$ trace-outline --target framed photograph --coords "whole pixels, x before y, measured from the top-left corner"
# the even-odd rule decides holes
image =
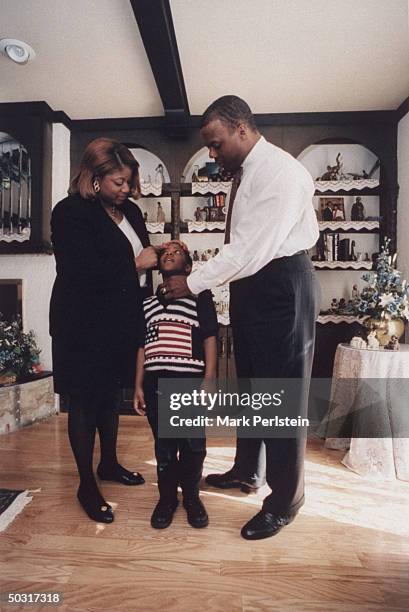
[[[319,197],[319,212],[321,221],[345,221],[345,217],[344,198],[339,196],[335,197]]]
[[[222,208],[220,207],[208,207],[208,214],[209,212],[208,220],[211,221],[224,221],[225,219],[225,213],[224,213]]]

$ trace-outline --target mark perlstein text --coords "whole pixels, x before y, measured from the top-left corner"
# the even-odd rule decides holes
[[[172,415],[170,418],[170,425],[173,427],[252,427],[256,426],[269,427],[309,427],[309,419],[299,416],[295,418],[274,416],[269,418],[263,417],[259,415],[252,415],[251,417],[243,416],[237,418],[233,418],[228,416],[222,416],[212,417],[199,415],[193,418],[181,417],[178,415]]]

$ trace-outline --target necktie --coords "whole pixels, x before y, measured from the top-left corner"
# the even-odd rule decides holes
[[[225,228],[225,235],[224,244],[229,244],[230,242],[231,219],[234,201],[241,181],[243,170],[241,166],[238,171],[235,173],[230,194],[229,204],[227,214]]]

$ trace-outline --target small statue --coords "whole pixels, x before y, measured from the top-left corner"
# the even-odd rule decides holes
[[[207,258],[209,261],[210,257],[211,259],[213,255],[212,254],[212,249],[208,248],[210,249],[207,249]]]
[[[343,298],[342,298],[339,300],[338,311],[345,311],[346,307],[346,300]]]
[[[194,165],[193,170],[191,181],[192,183],[197,182],[198,182],[198,177],[199,167],[198,165]]]
[[[216,247],[214,252],[214,256],[216,256],[219,252],[219,248]]]
[[[192,260],[195,261],[199,261],[199,258],[198,251],[196,250],[193,251]]]
[[[352,240],[351,243],[351,249],[349,257],[349,261],[357,261],[357,257],[355,253],[355,249],[356,245],[355,240]]]
[[[335,298],[333,298],[331,302],[330,308],[330,312],[331,311],[335,313],[338,309],[338,300]]]
[[[165,223],[165,213],[162,207],[160,202],[158,202],[157,213],[157,222],[164,223]]]
[[[365,209],[360,196],[358,196],[352,206],[351,211],[351,221],[361,221],[365,220]]]
[[[387,345],[383,346],[385,350],[398,351],[400,350],[400,347],[398,338],[396,335],[392,335],[390,340]]]
[[[363,349],[367,348],[367,344],[365,340],[358,336],[354,336],[351,340],[350,342],[350,346],[357,349]]]
[[[354,284],[352,288],[352,301],[355,305],[356,304],[360,301],[360,292],[359,292],[357,284]]]
[[[344,177],[342,169],[343,164],[342,159],[341,153],[338,153],[336,160],[336,165],[332,166],[327,165],[327,171],[322,176],[317,178],[317,180],[326,181],[339,180]]]
[[[161,184],[165,183],[164,168],[162,164],[160,162],[155,169],[156,174],[155,175],[155,183],[161,183]]]
[[[202,221],[202,211],[200,207],[198,206],[195,211],[194,213],[195,221],[199,222]]]
[[[345,309],[345,313],[349,315],[353,315],[355,311],[355,306],[352,300],[353,299],[349,299],[346,305]]]
[[[148,221],[148,216],[147,212],[144,212],[143,215],[144,222],[147,223]]]
[[[207,261],[207,255],[205,251],[203,251],[201,255],[201,261]]]
[[[376,330],[373,330],[369,332],[367,339],[367,348],[373,350],[378,350],[379,348],[379,344],[380,344],[376,336]]]

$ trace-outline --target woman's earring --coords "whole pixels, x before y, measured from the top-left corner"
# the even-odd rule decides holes
[[[96,194],[97,193],[100,191],[100,184],[98,180],[96,178],[93,182],[93,188]]]

